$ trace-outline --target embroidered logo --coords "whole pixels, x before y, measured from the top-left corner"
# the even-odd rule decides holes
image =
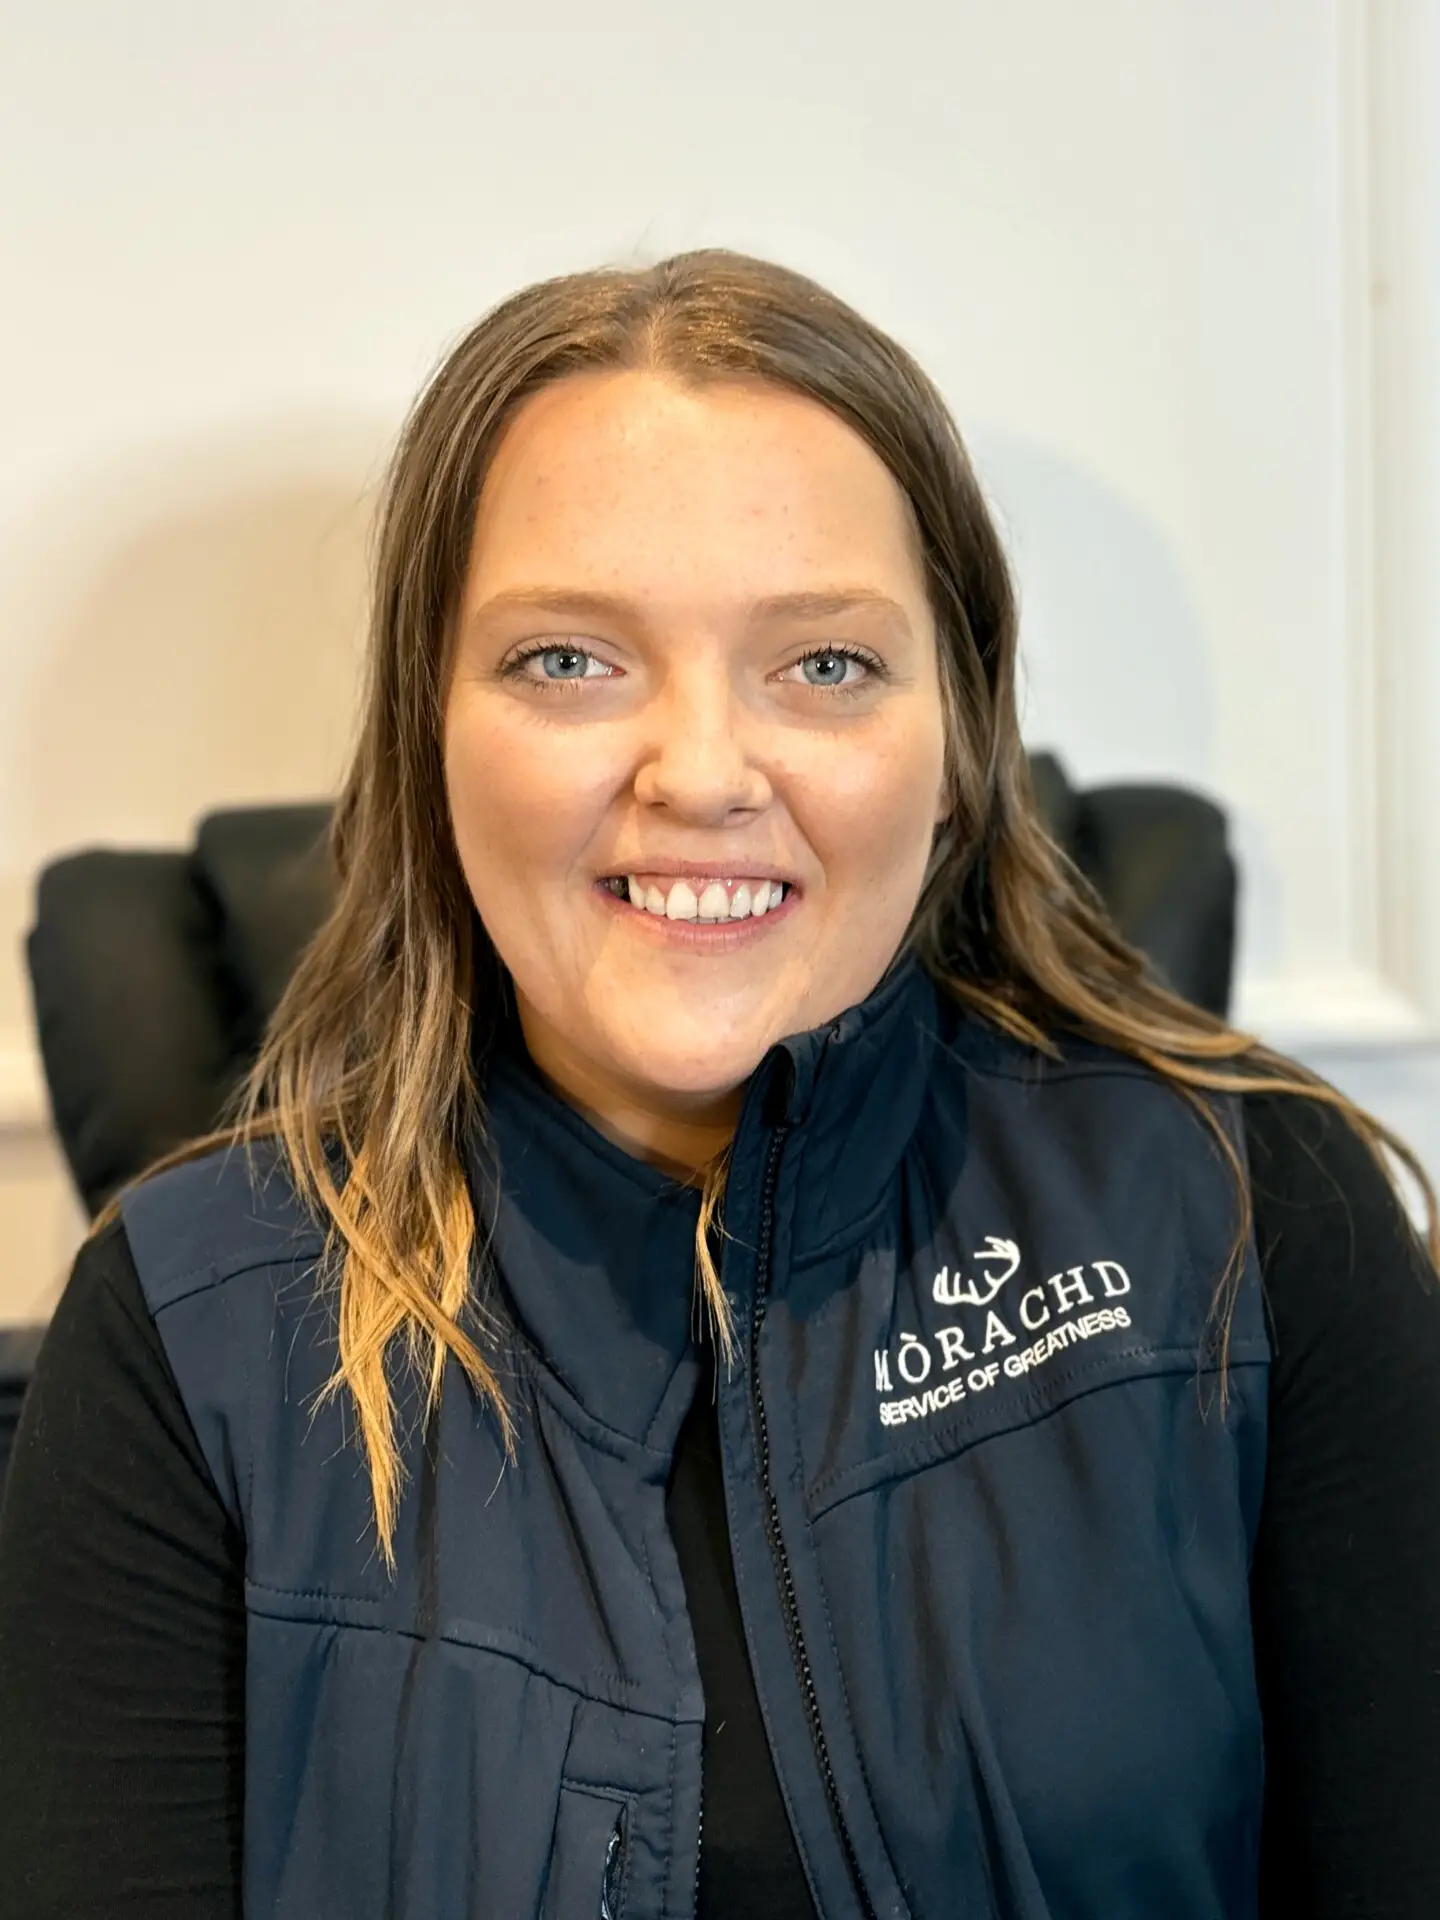
[[[1013,1241],[987,1236],[985,1248],[973,1255],[972,1260],[978,1262],[1003,1262],[1003,1271],[987,1273],[982,1281],[963,1283],[958,1273],[952,1278],[948,1267],[943,1268],[935,1275],[932,1291],[934,1300],[941,1305],[969,1304],[982,1308],[990,1303],[1019,1268],[1020,1260],[1019,1249]]]
[[[1129,1329],[1132,1323],[1127,1306],[1114,1304],[1132,1291],[1131,1277],[1119,1262],[1103,1259],[1069,1267],[1015,1293],[997,1307],[1002,1292],[1019,1274],[1023,1258],[1015,1241],[988,1235],[981,1250],[971,1255],[970,1265],[984,1270],[974,1279],[943,1266],[934,1276],[931,1295],[938,1306],[975,1310],[924,1335],[902,1330],[896,1351],[879,1347],[872,1356],[881,1423],[890,1427],[926,1417],[991,1389],[1000,1378],[1018,1379],[1083,1341]]]

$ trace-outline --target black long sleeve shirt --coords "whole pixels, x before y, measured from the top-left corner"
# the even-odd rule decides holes
[[[1267,1761],[1260,1904],[1264,1920],[1434,1920],[1440,1913],[1440,1843],[1431,1826],[1440,1798],[1440,1289],[1367,1151],[1343,1123],[1317,1104],[1270,1095],[1245,1102],[1257,1230],[1274,1346],[1266,1484],[1250,1594]],[[231,1920],[240,1913],[244,1727],[244,1548],[210,1479],[117,1222],[83,1248],[47,1335],[25,1404],[0,1518],[0,1920]],[[711,1393],[703,1382],[681,1436],[667,1506],[689,1600],[705,1694],[705,1834],[699,1899],[703,1920],[789,1920],[813,1912],[780,1798],[750,1673],[730,1562]]]

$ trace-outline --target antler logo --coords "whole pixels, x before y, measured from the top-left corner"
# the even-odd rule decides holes
[[[984,1248],[971,1256],[974,1262],[991,1263],[991,1270],[978,1280],[966,1282],[958,1272],[953,1277],[948,1267],[942,1268],[933,1279],[933,1298],[938,1304],[949,1306],[966,1304],[984,1308],[994,1299],[1019,1268],[1021,1252],[1013,1241],[987,1236]]]

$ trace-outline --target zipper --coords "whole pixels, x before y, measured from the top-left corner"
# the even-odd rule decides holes
[[[696,1852],[692,1894],[692,1914],[698,1912],[701,1862],[701,1849],[703,1841],[704,1817],[704,1793],[703,1762],[702,1758],[702,1773],[698,1814]]]
[[[618,1817],[607,1846],[602,1883],[599,1920],[620,1920],[618,1901],[625,1819],[623,1808]]]
[[[778,1506],[771,1483],[768,1426],[761,1392],[759,1362],[760,1336],[767,1307],[770,1284],[774,1205],[780,1157],[789,1125],[781,1122],[772,1132],[762,1183],[761,1220],[750,1360],[750,1388],[759,1454],[758,1465],[767,1536],[774,1565],[793,1660],[803,1696],[814,1750],[843,1852],[865,1920],[876,1920],[875,1911],[864,1887],[853,1842],[846,1825],[821,1720],[812,1669],[804,1642],[792,1575],[782,1536]]]

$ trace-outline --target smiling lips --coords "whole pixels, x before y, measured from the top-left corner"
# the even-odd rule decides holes
[[[782,881],[750,878],[709,879],[696,876],[689,879],[663,875],[630,874],[608,880],[603,884],[618,898],[628,898],[634,908],[656,917],[672,920],[717,923],[760,917],[781,904],[791,889]]]

